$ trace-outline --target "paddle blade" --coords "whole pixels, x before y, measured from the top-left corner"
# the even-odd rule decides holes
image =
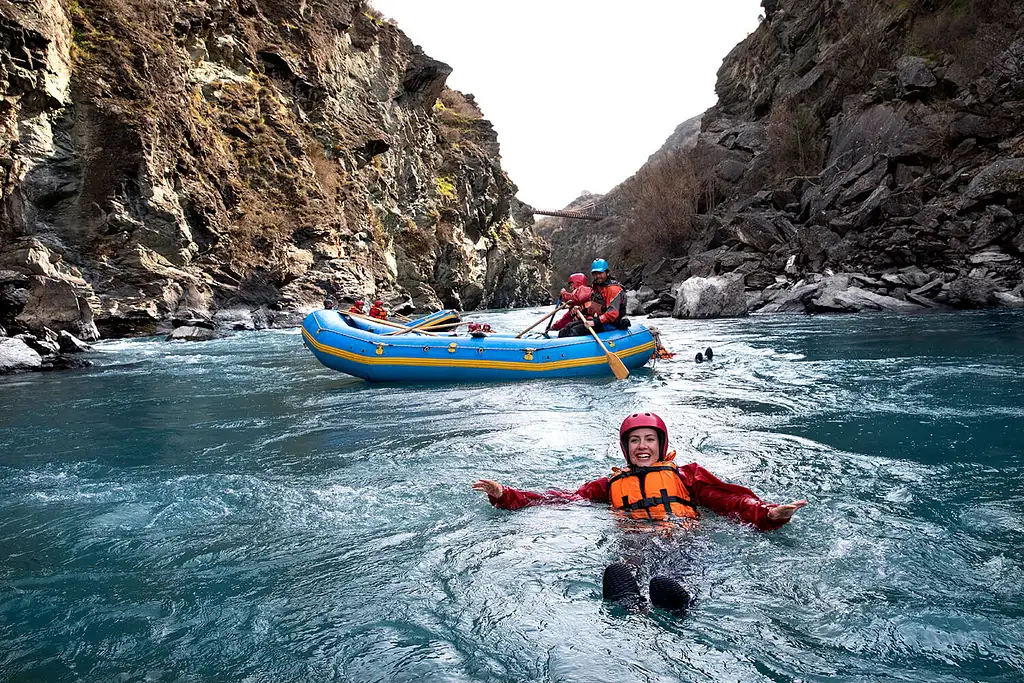
[[[608,362],[616,378],[621,380],[628,378],[629,372],[620,358],[608,350],[606,354]]]

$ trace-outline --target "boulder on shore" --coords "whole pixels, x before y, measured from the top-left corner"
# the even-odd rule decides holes
[[[42,365],[42,357],[22,340],[14,338],[0,338],[0,375],[40,369]]]
[[[678,318],[708,318],[745,316],[748,312],[743,277],[735,275],[709,277],[692,277],[678,284],[673,290],[675,305],[672,315]]]
[[[841,289],[836,288],[826,285],[816,298],[811,299],[809,308],[814,311],[825,312],[858,312],[871,310],[893,312],[919,312],[926,309],[922,306],[893,297],[873,293],[859,287],[851,286]]]
[[[626,296],[626,311],[627,315],[639,315],[644,313],[644,305],[658,297],[653,288],[645,285],[636,290],[627,291]]]

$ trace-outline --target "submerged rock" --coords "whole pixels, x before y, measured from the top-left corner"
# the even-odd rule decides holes
[[[186,325],[175,328],[165,339],[167,341],[207,341],[219,338],[219,334],[215,330],[208,327],[190,326]]]

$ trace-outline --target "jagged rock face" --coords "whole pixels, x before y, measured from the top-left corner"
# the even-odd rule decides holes
[[[1017,306],[1024,289],[1024,4],[1014,0],[881,0],[802,2],[795,0],[764,0],[766,20],[726,57],[718,74],[718,104],[705,113],[689,167],[713,186],[690,220],[677,222],[675,233],[654,241],[642,228],[638,204],[626,205],[619,217],[619,243],[662,243],[661,254],[639,253],[626,284],[666,293],[686,279],[735,273],[744,277],[749,299],[752,309],[838,311],[869,309],[905,310],[940,307]],[[847,295],[824,295],[806,278],[846,272]],[[919,272],[926,281],[915,286],[897,279]],[[672,207],[670,202],[653,196],[648,206]],[[848,285],[851,277],[864,277],[870,284]],[[634,178],[655,167],[653,158]],[[680,182],[678,196],[694,185]],[[914,289],[931,282],[924,293]]]
[[[87,338],[148,332],[182,308],[209,314],[219,308],[268,308],[282,321],[320,305],[325,293],[340,298],[381,297],[394,306],[475,308],[519,305],[546,300],[547,247],[533,231],[531,214],[513,198],[516,189],[500,167],[496,134],[469,98],[444,87],[451,68],[425,55],[398,29],[358,1],[246,0],[85,0],[65,5],[53,0],[24,4],[0,0],[1,85],[0,164],[6,170],[0,198],[0,273],[0,323],[28,327],[46,324]]]
[[[970,307],[1000,304],[993,291],[1020,293],[1024,278],[1024,253],[1013,241],[1023,227],[1024,202],[1024,8],[1019,3],[943,2],[906,3],[893,1],[799,3],[793,0],[765,3],[767,18],[760,28],[730,54],[719,71],[718,104],[706,113],[697,148],[720,160],[714,171],[726,200],[714,211],[724,253],[740,251],[758,259],[746,272],[748,287],[774,286],[769,276],[784,275],[792,279],[827,270],[881,275],[917,271],[943,285],[907,299],[908,287],[881,278],[882,292],[915,305],[947,304]],[[835,306],[809,305],[808,310],[851,310],[878,307],[869,297],[851,296]],[[700,239],[691,244],[690,260],[702,258]],[[732,270],[719,258],[712,272]],[[981,292],[974,282],[989,282],[991,291]],[[736,227],[761,224],[754,232]],[[723,235],[719,225],[735,229]]]

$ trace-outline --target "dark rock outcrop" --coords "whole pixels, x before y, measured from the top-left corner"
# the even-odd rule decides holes
[[[618,273],[633,289],[645,286],[663,294],[688,277],[743,276],[749,310],[831,312],[866,310],[923,310],[1017,305],[1024,282],[1024,5],[1013,0],[908,3],[889,0],[803,2],[775,0],[765,3],[765,21],[727,56],[718,74],[718,104],[703,115],[700,134],[686,162],[661,175],[651,162],[633,178],[647,175],[660,192],[646,195],[645,203],[619,204],[618,232],[602,241],[617,240],[622,258]],[[670,212],[665,231],[650,228],[661,219],[657,208],[671,207],[679,194],[693,197],[685,211]],[[590,228],[581,224],[558,238],[568,244]]]
[[[533,231],[531,214],[514,197],[516,188],[500,167],[496,133],[471,98],[445,88],[450,67],[427,56],[398,29],[359,0],[210,3],[203,0],[40,0],[30,3],[0,0],[0,168],[0,323],[12,330],[64,329],[82,339],[154,333],[179,311],[246,310],[275,325],[293,321],[329,294],[339,299],[372,296],[413,308],[507,306],[546,301],[547,247]]]

